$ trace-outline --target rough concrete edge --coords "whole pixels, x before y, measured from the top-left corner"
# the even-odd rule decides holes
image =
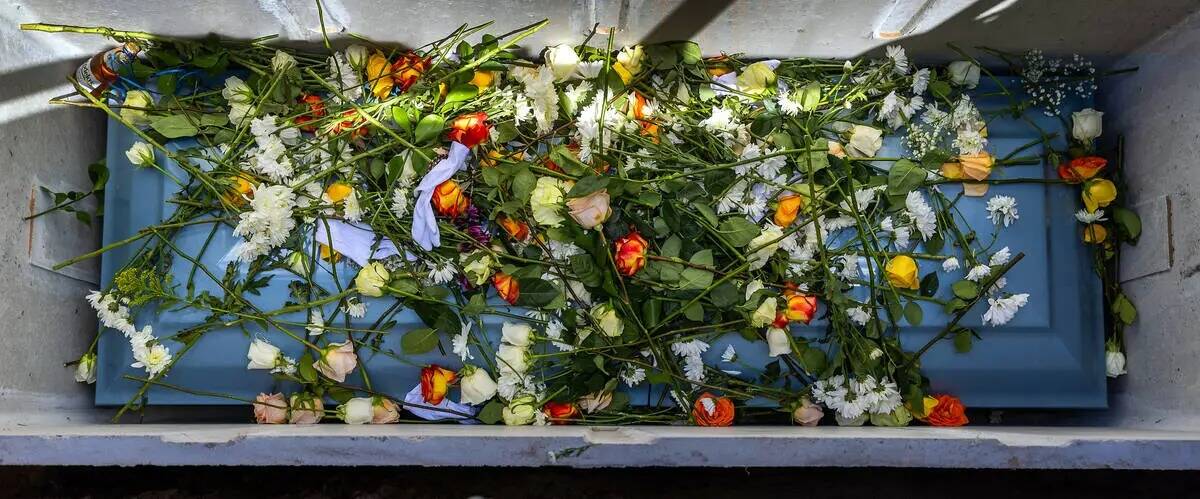
[[[936,428],[785,428],[763,427],[719,428],[655,427],[624,428],[399,426],[371,427],[324,425],[305,427],[268,427],[248,425],[148,425],[140,426],[33,427],[0,429],[0,465],[295,465],[530,466],[602,467],[679,466],[718,467],[912,467],[1032,469],[1200,469],[1200,432],[1168,432],[1067,428],[940,429]]]

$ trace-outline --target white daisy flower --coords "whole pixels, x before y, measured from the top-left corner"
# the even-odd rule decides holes
[[[1028,293],[1014,295],[1004,298],[989,298],[989,308],[983,315],[983,325],[999,326],[1005,324],[1013,319],[1020,308],[1027,304],[1029,295]]]
[[[896,74],[903,75],[907,74],[909,70],[909,62],[904,49],[901,46],[894,45],[886,47],[886,55],[893,65],[893,70]]]
[[[1006,227],[1010,226],[1018,217],[1017,203],[1016,199],[1010,196],[998,195],[989,199],[985,206],[988,213],[988,218],[996,225],[1002,224]]]
[[[1011,258],[1009,247],[1006,246],[1001,249],[992,255],[988,264],[992,266],[997,266],[1006,264]]]
[[[944,272],[951,272],[960,268],[960,263],[956,257],[950,257],[942,262],[942,268]]]
[[[991,268],[987,265],[980,264],[970,269],[966,277],[966,280],[977,282],[986,277],[990,274]]]
[[[1075,213],[1075,217],[1080,223],[1089,224],[1107,220],[1103,210],[1098,210],[1094,212],[1090,213],[1082,209]]]
[[[730,363],[734,362],[737,358],[737,354],[735,349],[732,344],[727,346],[722,355],[721,358],[723,362]]]

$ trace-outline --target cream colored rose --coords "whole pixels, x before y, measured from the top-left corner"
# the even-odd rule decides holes
[[[768,297],[762,302],[752,315],[750,322],[753,327],[762,327],[773,322],[777,313],[777,297]]]
[[[536,399],[530,395],[526,395],[510,401],[508,405],[503,408],[501,412],[502,419],[506,425],[515,426],[531,424],[535,419],[537,408],[535,407]]]
[[[563,207],[563,199],[566,186],[564,182],[553,177],[539,177],[531,193],[530,204],[535,221],[542,226],[559,227],[565,218],[560,214]]]
[[[386,267],[380,262],[371,262],[362,268],[358,273],[354,280],[355,287],[358,293],[365,296],[375,297],[379,297],[383,295],[383,289],[390,280],[390,274]]]
[[[857,156],[866,157],[874,157],[876,153],[882,146],[882,131],[872,127],[861,125],[853,125],[848,145],[849,152]]]
[[[261,393],[256,397],[253,409],[256,422],[260,424],[282,424],[287,422],[288,410],[288,406],[282,393],[269,394]]]
[[[355,369],[357,364],[357,357],[351,342],[347,341],[342,343],[332,343],[324,348],[319,359],[312,364],[314,368],[327,377],[338,382],[344,382],[347,375]]]
[[[148,92],[141,90],[128,91],[122,104],[119,114],[122,119],[136,126],[142,127],[150,124],[150,119],[145,109],[153,108],[153,100],[151,96]]]
[[[976,88],[980,79],[980,67],[972,61],[954,61],[949,64],[948,69],[949,77],[952,83],[971,89]]]
[[[776,357],[788,354],[792,351],[788,333],[784,329],[774,327],[767,329],[766,338],[768,344],[770,357]]]
[[[460,380],[460,403],[474,405],[483,404],[492,398],[497,392],[497,384],[491,377],[487,371],[476,366],[466,365],[458,374]]]
[[[475,286],[480,286],[487,282],[491,275],[493,267],[497,264],[496,259],[488,253],[481,250],[462,255],[463,270],[469,281]]]
[[[585,229],[592,229],[598,226],[608,219],[611,214],[610,201],[610,196],[607,190],[601,189],[586,196],[572,199],[566,202],[571,217]]]
[[[237,103],[240,104],[249,104],[253,102],[254,98],[254,94],[251,88],[242,80],[236,76],[230,76],[225,81],[222,91],[222,96],[231,104]]]
[[[373,418],[373,406],[371,398],[359,397],[361,398],[352,398],[340,405],[337,409],[337,413],[338,417],[348,424],[365,424],[371,422]]]
[[[127,158],[134,166],[147,167],[153,166],[156,162],[154,150],[149,144],[140,141],[133,144],[125,153]]]
[[[502,327],[502,340],[504,343],[518,347],[526,347],[530,345],[532,341],[532,335],[533,331],[532,327],[524,323],[513,323],[505,322]]]
[[[561,44],[556,46],[548,48],[545,54],[546,65],[551,68],[556,82],[562,82],[571,78],[575,73],[580,61],[579,57],[572,46],[565,44]]]
[[[75,369],[74,378],[76,382],[91,384],[96,382],[96,353],[89,353],[84,355],[79,359]]]
[[[529,360],[527,348],[504,344],[500,344],[496,355],[497,365],[501,373],[507,372],[511,372],[519,374],[523,374],[529,369]]]
[[[367,63],[369,56],[369,51],[367,47],[356,44],[346,48],[345,52],[346,60],[353,68],[361,70]]]
[[[804,426],[817,426],[824,414],[822,408],[807,398],[804,398],[799,406],[793,410],[793,421],[798,424]]]
[[[372,398],[372,415],[371,424],[386,424],[398,422],[400,416],[399,411],[400,409],[398,404],[389,398],[376,396]]]
[[[272,68],[275,72],[284,72],[297,66],[297,63],[293,56],[281,50],[276,50],[271,62]]]
[[[306,394],[293,394],[289,400],[289,409],[288,422],[292,424],[312,424],[319,423],[324,416],[324,404],[320,397],[305,393]]]
[[[1115,378],[1127,373],[1125,368],[1126,362],[1125,356],[1122,352],[1114,350],[1107,350],[1105,359],[1106,369],[1106,374],[1108,377]]]
[[[780,241],[783,235],[782,230],[774,226],[770,226],[753,239],[747,247],[754,252],[749,255],[750,261],[750,270],[756,270],[762,268],[773,254],[778,250]]]
[[[1104,113],[1091,108],[1087,108],[1080,111],[1072,113],[1073,126],[1072,131],[1073,137],[1082,142],[1088,143],[1102,135],[1102,117]]]
[[[828,150],[828,154],[832,155],[836,157],[844,159],[847,155],[841,143],[836,141],[829,141],[827,146]]]
[[[600,303],[592,307],[590,314],[604,335],[610,337],[617,337],[621,336],[624,330],[624,325],[622,321],[611,304],[607,303]]]
[[[249,347],[247,354],[248,361],[247,369],[274,369],[281,354],[280,349],[266,341],[259,339],[254,339]]]

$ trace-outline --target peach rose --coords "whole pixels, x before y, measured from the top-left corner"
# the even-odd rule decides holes
[[[800,209],[804,206],[804,199],[799,194],[789,193],[778,199],[778,206],[774,215],[774,224],[780,227],[786,227],[792,224],[797,217]]]
[[[793,411],[793,421],[802,426],[817,426],[824,415],[823,409],[805,397],[800,404]]]
[[[583,197],[571,199],[566,203],[571,217],[585,229],[592,229],[598,226],[608,219],[612,212],[610,205],[610,197],[607,190],[601,189]]]
[[[283,393],[277,393],[271,394],[261,393],[256,398],[253,407],[254,415],[257,423],[262,424],[281,424],[287,422],[288,407]]]
[[[373,411],[371,424],[385,424],[398,422],[400,417],[399,410],[399,406],[391,399],[384,397],[374,397],[372,407]]]
[[[303,394],[298,393],[292,395],[289,402],[290,410],[288,422],[292,424],[314,424],[319,423],[324,416],[324,404],[320,397],[305,393]]]
[[[338,382],[344,382],[347,375],[354,370],[357,364],[357,356],[354,351],[354,346],[350,341],[339,343],[331,343],[322,350],[320,358],[312,364],[314,368],[327,377]]]

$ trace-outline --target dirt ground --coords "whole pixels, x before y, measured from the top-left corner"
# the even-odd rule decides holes
[[[1080,472],[977,470],[824,469],[618,469],[578,470],[562,468],[241,468],[190,467],[158,468],[90,468],[0,467],[0,497],[161,498],[261,499],[276,498],[560,498],[686,497],[693,499],[710,497],[891,498],[1016,497],[1195,497],[1200,495],[1200,473],[1188,472],[1153,473],[1099,470]]]

